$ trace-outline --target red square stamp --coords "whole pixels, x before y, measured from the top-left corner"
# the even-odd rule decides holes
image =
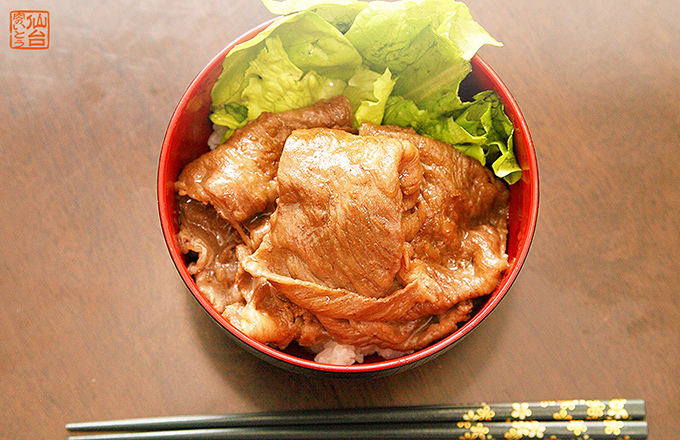
[[[10,12],[10,48],[15,49],[22,49],[35,50],[48,49],[50,41],[50,32],[49,11],[18,10]]]

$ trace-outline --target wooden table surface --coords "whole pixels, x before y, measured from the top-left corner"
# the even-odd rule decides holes
[[[455,348],[426,365],[390,377],[368,380],[338,380],[303,377],[278,369],[249,355],[229,340],[189,294],[167,254],[157,215],[155,180],[160,146],[176,103],[197,72],[229,41],[272,15],[256,0],[75,2],[3,2],[0,11],[0,142],[2,183],[0,217],[0,439],[64,439],[66,422],[146,416],[312,408],[624,397],[646,399],[651,439],[669,439],[680,429],[672,423],[680,394],[680,214],[680,11],[675,0],[646,1],[576,0],[567,2],[468,0],[472,13],[505,47],[485,47],[479,53],[505,81],[522,109],[535,141],[541,178],[540,214],[535,238],[523,271],[497,310]],[[8,25],[11,10],[38,9],[50,12],[50,47],[45,50],[10,49]]]

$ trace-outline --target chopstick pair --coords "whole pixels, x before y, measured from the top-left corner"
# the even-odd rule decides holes
[[[539,438],[564,439],[646,439],[648,430],[645,418],[645,405],[643,400],[612,399],[608,400],[568,400],[465,405],[449,405],[291,411],[224,415],[162,417],[67,424],[66,429],[70,431],[119,431],[115,433],[87,435],[68,437],[73,440],[125,440],[268,439],[333,439],[337,440],[376,439],[502,439]]]

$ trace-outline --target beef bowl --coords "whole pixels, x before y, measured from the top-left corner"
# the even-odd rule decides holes
[[[230,44],[203,68],[186,90],[171,118],[161,149],[158,173],[158,204],[162,231],[172,260],[189,291],[211,318],[239,345],[252,354],[279,367],[298,373],[326,376],[349,377],[368,377],[389,375],[415,367],[435,358],[451,348],[485,319],[509,291],[527,256],[536,225],[538,210],[538,174],[536,158],[529,130],[514,98],[498,76],[477,54],[470,58],[471,70],[460,85],[460,97],[468,99],[483,91],[493,91],[499,98],[514,130],[511,135],[516,161],[521,169],[521,178],[507,186],[504,244],[506,265],[487,293],[470,301],[466,317],[443,334],[433,336],[421,347],[413,348],[404,344],[394,346],[405,350],[381,349],[367,353],[359,362],[340,364],[317,358],[320,348],[310,349],[289,338],[284,345],[254,337],[225,312],[224,304],[216,306],[214,295],[198,286],[195,267],[197,257],[196,252],[187,252],[186,243],[180,239],[182,202],[176,184],[186,166],[211,150],[207,142],[215,130],[209,117],[211,112],[211,91],[223,71],[223,60],[236,45],[253,40],[274,21],[255,27]],[[277,268],[254,266],[251,258],[249,270],[250,285],[265,286],[267,294],[276,296],[276,302],[286,304],[295,310],[317,300],[309,291],[309,280],[303,280],[292,286],[281,280],[293,276],[289,273],[261,279],[256,274],[275,272]],[[301,321],[314,321],[303,333],[317,332],[310,340],[326,335],[325,318],[292,313]],[[237,242],[253,240],[254,229],[235,230],[241,227],[227,222],[226,226]],[[285,202],[278,198],[266,209],[281,209]],[[291,176],[278,178],[278,190],[282,191]],[[332,295],[342,290],[333,287],[322,300],[333,302]],[[296,217],[295,203],[286,205],[288,216]],[[357,130],[350,128],[339,138],[357,136]],[[321,253],[328,258],[343,258],[341,249],[335,254]],[[275,226],[266,226],[264,236],[275,234]],[[275,318],[270,324],[274,332],[278,331]],[[362,316],[360,312],[349,311],[351,317]],[[379,298],[367,297],[372,301],[384,300],[385,295]],[[281,222],[285,215],[279,211],[277,219]],[[211,208],[208,200],[198,205]],[[298,136],[297,142],[305,142],[305,136]],[[326,261],[328,267],[334,268],[334,261]],[[322,241],[333,241],[331,237],[321,237]],[[389,224],[382,233],[390,234]],[[411,174],[421,176],[422,170]],[[419,308],[415,306],[408,313],[412,313]],[[355,292],[349,292],[354,296],[362,296]],[[428,153],[420,151],[421,158]],[[352,231],[346,232],[352,240]],[[391,146],[403,144],[387,143]],[[353,279],[351,285],[357,285]]]

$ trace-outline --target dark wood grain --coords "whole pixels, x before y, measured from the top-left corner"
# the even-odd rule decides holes
[[[167,124],[177,101],[196,73],[228,42],[271,15],[255,1],[183,1],[66,2],[42,1],[39,8],[51,11],[51,48],[34,52],[8,48],[9,5],[0,7],[0,138],[2,189],[0,207],[0,438],[64,439],[66,422],[195,413],[228,413],[264,410],[584,398],[636,397],[646,399],[651,439],[672,438],[680,381],[680,300],[678,294],[680,259],[680,85],[680,10],[674,0],[650,1],[578,0],[563,2],[468,0],[472,13],[505,47],[484,47],[480,54],[504,80],[523,110],[537,149],[541,181],[541,203],[537,234],[521,275],[496,312],[449,353],[417,369],[382,379],[353,381],[308,378],[287,373],[253,358],[231,343],[189,295],[168,257],[157,217],[155,183],[158,154]]]

